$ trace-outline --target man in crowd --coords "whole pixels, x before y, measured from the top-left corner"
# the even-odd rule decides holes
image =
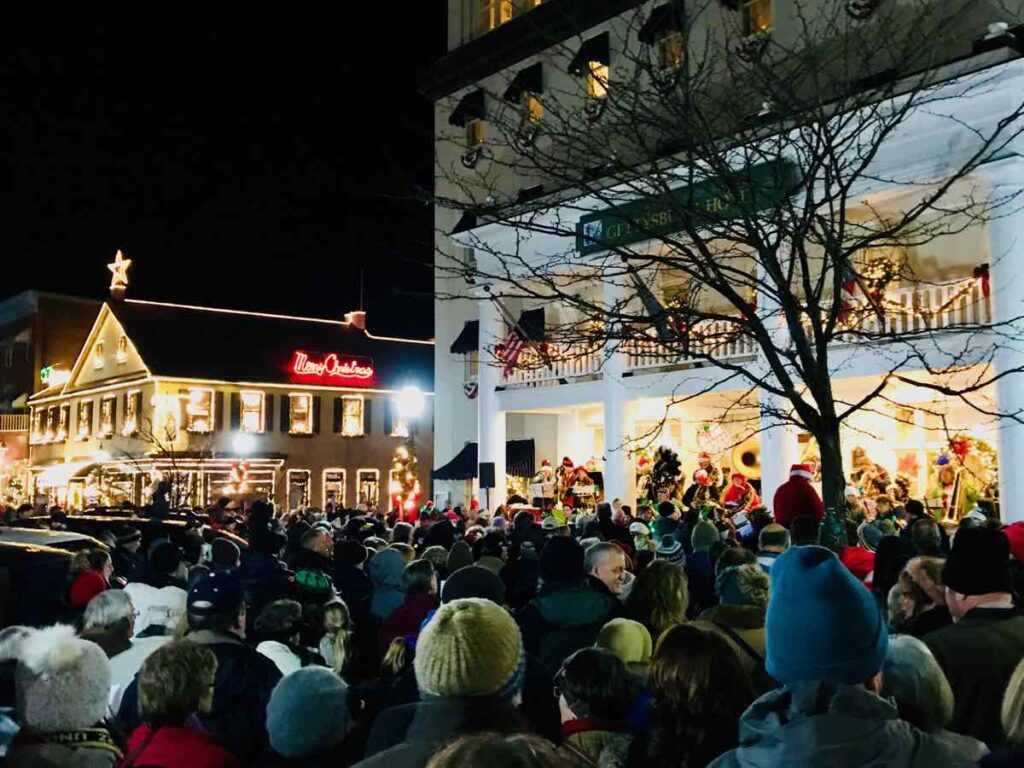
[[[629,575],[626,566],[626,556],[620,547],[610,542],[602,542],[591,546],[585,551],[584,568],[591,586],[600,591],[604,591],[617,598],[621,595]]]
[[[766,573],[770,573],[772,565],[779,556],[790,547],[790,532],[782,526],[776,523],[772,523],[763,528],[758,537],[758,547],[757,562]]]
[[[944,671],[953,690],[955,706],[951,730],[971,735],[985,742],[992,750],[1002,746],[1006,739],[999,721],[1003,692],[1014,669],[1024,656],[1024,617],[1013,603],[1009,541],[1002,532],[983,527],[960,530],[955,537],[953,547],[942,572],[947,604],[955,624],[931,632],[923,638]]]
[[[813,475],[810,465],[796,464],[791,467],[789,479],[779,487],[775,494],[772,508],[776,522],[784,527],[789,528],[797,517],[810,516],[820,523],[824,517],[824,508],[822,500],[810,482]]]

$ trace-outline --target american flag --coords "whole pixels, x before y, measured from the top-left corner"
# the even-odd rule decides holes
[[[855,292],[858,286],[856,273],[853,271],[852,266],[848,261],[844,261],[840,268],[841,270],[841,305],[840,312],[837,318],[840,323],[844,323],[847,321],[850,311],[856,306],[857,302]]]
[[[498,359],[502,361],[504,365],[503,370],[503,377],[508,378],[516,368],[519,357],[527,344],[520,334],[517,328],[513,327],[506,338],[497,346],[495,351]]]

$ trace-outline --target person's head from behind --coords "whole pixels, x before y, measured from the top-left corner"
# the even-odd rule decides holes
[[[596,647],[581,649],[568,657],[555,677],[561,719],[563,723],[573,720],[584,720],[594,718],[621,723],[627,720],[633,703],[634,695],[634,681],[623,662],[611,651]]]
[[[901,719],[926,732],[936,732],[944,730],[952,717],[954,701],[951,687],[944,673],[928,647],[920,640],[908,634],[890,638],[888,651],[882,669],[881,696],[895,700]]]
[[[427,764],[427,768],[467,768],[471,766],[486,766],[490,768],[570,768],[570,764],[558,752],[551,742],[539,737],[530,735],[507,735],[485,732],[463,736],[435,754]]]
[[[734,650],[720,634],[699,624],[680,624],[671,628],[659,639],[652,658],[648,683],[654,698],[656,711],[675,719],[693,718],[704,721],[714,718],[724,718],[734,723],[755,697],[748,675],[744,671]]]
[[[945,561],[941,576],[945,588],[945,602],[955,620],[959,620],[969,611],[982,605],[1002,603],[1009,607],[1012,599],[1013,581],[1010,566],[1010,552],[1009,541],[1004,532],[985,527],[960,529],[955,536],[949,557]]]
[[[780,554],[789,548],[790,544],[790,531],[774,522],[762,528],[758,537],[758,548],[759,552],[772,554]]]
[[[891,497],[885,494],[877,494],[874,499],[876,514],[880,517],[887,517],[891,515],[893,508],[893,502]]]
[[[387,681],[394,680],[412,663],[413,653],[404,637],[395,637],[389,644],[383,656],[380,667],[380,676],[382,680]]]
[[[106,549],[97,548],[95,549],[84,549],[77,552],[72,560],[70,570],[75,575],[90,571],[96,571],[103,577],[104,581],[109,581],[113,573],[113,567],[110,555]]]
[[[790,530],[791,537],[793,546],[817,545],[820,541],[820,524],[813,516],[807,515],[799,515],[792,520]]]
[[[911,540],[916,550],[923,554],[932,554],[941,549],[941,535],[938,524],[935,520],[928,518],[923,518],[914,521],[911,525]]]
[[[627,611],[647,626],[653,637],[658,637],[667,629],[685,620],[689,601],[688,581],[684,570],[667,561],[655,560],[637,577],[627,602]]]
[[[864,685],[877,694],[880,683],[879,673],[888,647],[888,629],[880,608],[875,599],[830,550],[819,546],[798,546],[790,549],[778,557],[771,571],[771,596],[766,615],[766,672],[781,684],[822,681],[834,685]]]
[[[296,600],[282,599],[267,604],[260,612],[254,624],[254,628],[260,641],[270,641],[282,643],[286,645],[293,645],[297,643],[301,632],[303,619],[303,606]]]
[[[402,590],[409,595],[415,594],[436,595],[438,591],[438,583],[435,569],[429,560],[421,559],[409,563],[404,569],[402,577]]]
[[[185,640],[176,640],[160,647],[144,660],[138,676],[138,693],[139,711],[143,720],[154,726],[170,725],[181,726],[192,714],[207,714],[212,706],[217,660],[213,652],[204,646]]]
[[[416,559],[416,551],[412,545],[403,543],[396,543],[387,548],[400,552],[406,566],[411,563]]]
[[[922,556],[911,559],[901,572],[896,586],[900,589],[900,612],[905,620],[912,621],[931,607],[945,605],[945,591],[942,579],[943,558]]]
[[[721,605],[750,606],[763,609],[768,605],[770,594],[770,581],[768,576],[756,562],[724,568],[718,571],[715,583],[715,590]]]
[[[221,572],[212,572],[199,578],[189,590],[186,603],[188,630],[192,632],[207,630],[224,633],[229,633],[244,637],[246,612],[242,585],[234,575]]]
[[[1024,754],[1024,659],[1016,667],[1010,678],[1003,696],[1001,711],[1001,722],[1008,746],[1016,755]]]
[[[414,530],[412,524],[402,521],[395,523],[392,533],[392,542],[395,544],[411,544],[413,539],[413,534]]]
[[[539,573],[541,582],[546,585],[577,585],[584,577],[584,567],[585,553],[579,543],[573,538],[561,537],[552,537],[546,542],[541,550],[539,560]]]
[[[714,563],[714,571],[716,576],[728,568],[749,564],[756,564],[757,561],[756,556],[753,552],[743,547],[724,547]]]
[[[613,509],[611,504],[607,502],[601,502],[597,504],[596,511],[597,520],[611,521],[613,512]]]
[[[903,519],[912,519],[924,517],[926,513],[922,502],[916,499],[909,499],[903,507],[903,513],[899,516]]]
[[[586,550],[584,558],[584,569],[586,573],[601,582],[611,593],[616,595],[621,594],[627,578],[626,558],[624,552],[615,544],[608,542],[602,542],[591,546]]]
[[[127,593],[122,590],[106,590],[93,597],[86,606],[83,616],[83,630],[87,632],[97,632],[112,633],[122,637],[126,640],[132,636],[134,629],[134,622],[135,612],[131,599]]]

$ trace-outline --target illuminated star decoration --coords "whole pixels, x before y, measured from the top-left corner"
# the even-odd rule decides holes
[[[117,250],[114,261],[107,265],[112,274],[112,278],[110,286],[110,290],[124,290],[128,284],[128,277],[127,272],[132,263],[131,259],[124,258],[122,251]]]

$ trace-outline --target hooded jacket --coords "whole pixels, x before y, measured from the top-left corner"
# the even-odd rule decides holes
[[[726,753],[709,765],[713,768],[762,768],[766,766],[799,766],[803,768],[879,768],[895,766],[902,768],[923,768],[973,766],[986,749],[980,742],[947,734],[928,734],[901,720],[894,705],[861,687],[815,681],[796,683],[767,693],[752,704],[740,719],[740,747]]]
[[[524,650],[538,657],[549,674],[554,675],[567,657],[577,650],[593,645],[602,626],[610,620],[625,614],[622,604],[607,592],[600,592],[582,584],[578,585],[555,585],[542,589],[540,594],[514,615],[522,633]]]
[[[373,586],[370,611],[373,616],[381,621],[386,619],[404,602],[405,594],[402,590],[402,576],[405,566],[404,558],[397,550],[385,549],[372,558],[368,566],[368,574]]]

